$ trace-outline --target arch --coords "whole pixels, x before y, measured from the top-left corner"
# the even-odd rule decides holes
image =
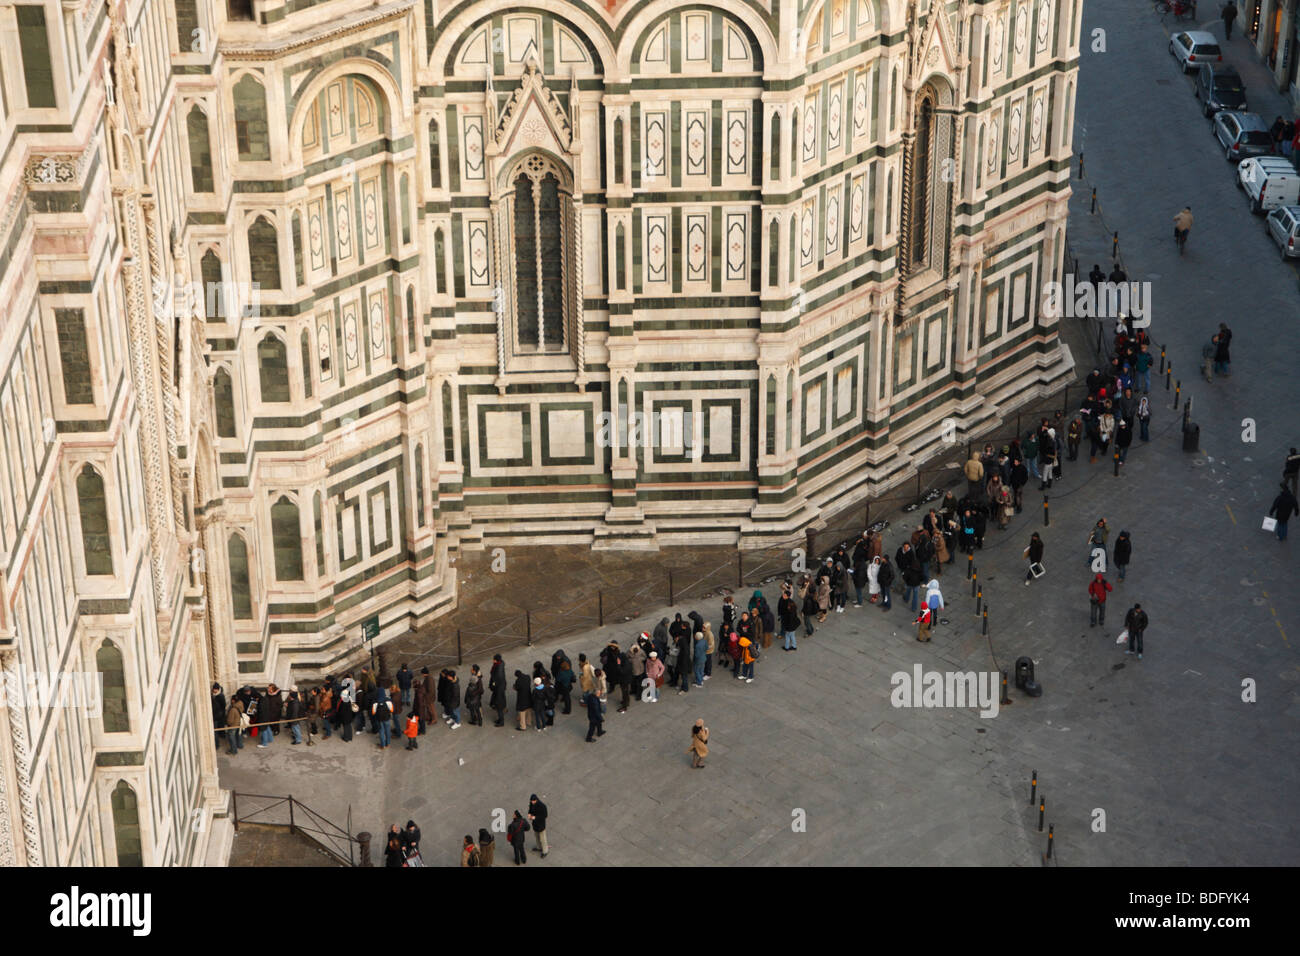
[[[75,480],[86,574],[96,576],[111,576],[114,572],[111,540],[104,480],[101,474],[93,465],[85,463]]]
[[[207,115],[197,103],[191,107],[186,119],[190,166],[191,189],[196,193],[210,193],[214,191],[214,165],[212,159],[210,133]]]
[[[692,4],[688,7],[677,7],[666,13],[659,3],[646,3],[621,25],[617,62],[630,64],[650,32],[663,17],[684,9],[716,10],[730,18],[746,31],[752,48],[757,48],[761,55],[761,62],[754,62],[755,72],[763,72],[771,64],[777,63],[780,57],[777,43],[766,23],[768,13],[757,4],[738,0],[713,0],[707,3]]]
[[[871,8],[870,26],[873,32],[882,36],[888,36],[893,32],[895,23],[902,25],[904,21],[903,12],[903,3],[899,0],[846,0],[850,7],[845,11],[848,17],[858,20],[857,5],[864,4]],[[795,49],[791,51],[793,59],[797,62],[804,62],[807,57],[807,50],[812,33],[811,28],[815,18],[821,16],[826,5],[825,0],[810,4],[799,19],[798,28],[796,35],[799,42]],[[859,32],[858,43],[863,37]]]
[[[233,103],[237,151],[239,160],[252,161],[267,161],[271,159],[267,104],[265,87],[252,73],[244,73],[231,89]]]
[[[313,396],[312,353],[310,342],[309,333],[305,328],[300,334],[300,356],[303,379],[304,397],[310,400]]]
[[[517,0],[476,0],[461,3],[456,8],[460,12],[439,26],[438,35],[428,61],[429,65],[441,70],[443,76],[451,77],[457,75],[455,60],[463,46],[485,22],[504,12],[540,12],[572,31],[579,40],[585,43],[592,60],[593,71],[603,75],[606,64],[616,63],[618,54],[610,39],[611,27],[576,5],[567,6],[563,16],[533,7],[519,5]]]
[[[237,438],[237,429],[232,377],[226,366],[218,366],[213,377],[215,415],[217,434],[218,438]]]
[[[144,863],[138,799],[135,790],[124,780],[120,780],[111,793],[110,803],[113,826],[116,861],[119,867],[143,867]]]
[[[234,620],[249,620],[253,619],[251,576],[247,545],[243,536],[238,533],[230,533],[227,542],[227,563],[229,575],[232,616]]]
[[[399,115],[403,124],[410,119],[401,107],[404,102],[400,86],[387,69],[373,60],[361,57],[350,57],[318,69],[313,78],[303,85],[301,92],[293,96],[287,104],[292,114],[288,129],[289,135],[290,166],[300,168],[303,163],[303,128],[312,106],[328,84],[341,76],[356,75],[371,81],[380,95],[378,107],[383,122],[379,123],[378,136],[393,140],[399,127]]]
[[[130,733],[130,718],[127,697],[124,659],[121,650],[110,640],[105,640],[96,653],[96,669],[102,679],[102,723],[105,733]]]
[[[286,403],[291,401],[287,362],[287,346],[284,340],[274,333],[268,331],[258,343],[257,355],[261,401],[265,403]]]
[[[273,570],[276,581],[304,581],[302,549],[302,539],[298,505],[286,495],[281,495],[270,508],[273,552]]]
[[[258,215],[248,229],[247,236],[249,264],[251,281],[262,289],[277,290],[281,289],[281,281],[277,229],[265,215]]]

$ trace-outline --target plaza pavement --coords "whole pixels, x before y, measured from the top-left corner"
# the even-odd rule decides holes
[[[1119,479],[1108,462],[1070,464],[1052,493],[1049,528],[1031,483],[1024,511],[1006,532],[991,531],[976,559],[988,602],[993,655],[1002,668],[1031,655],[1045,694],[1033,701],[1012,689],[1013,704],[987,720],[972,709],[894,709],[889,676],[896,671],[993,669],[959,562],[940,579],[949,607],[931,645],[917,645],[908,611],[847,608],[789,655],[774,645],[759,663],[753,685],[718,675],[701,690],[608,715],[604,739],[584,744],[586,721],[577,710],[544,733],[492,727],[432,728],[416,753],[376,750],[370,736],[293,748],[282,735],[271,748],[219,759],[222,786],[244,792],[292,794],[323,815],[376,833],[412,817],[422,826],[427,863],[454,865],[462,836],[490,824],[492,809],[524,810],[533,791],[550,804],[552,855],[531,865],[1039,865],[1045,844],[1029,801],[1030,771],[1037,768],[1060,865],[1286,865],[1300,859],[1300,832],[1291,809],[1300,784],[1295,748],[1300,670],[1291,635],[1300,636],[1294,540],[1282,545],[1260,530],[1287,447],[1298,443],[1295,323],[1300,310],[1295,277],[1248,211],[1183,79],[1165,52],[1166,34],[1147,6],[1105,0],[1085,5],[1083,31],[1107,29],[1108,53],[1083,53],[1076,135],[1086,125],[1087,182],[1098,187],[1108,230],[1118,229],[1129,278],[1154,282],[1153,339],[1167,345],[1201,428],[1201,453],[1184,453],[1172,398],[1156,390],[1151,444],[1135,443]],[[1134,537],[1133,567],[1111,596],[1106,628],[1089,629],[1084,540],[1099,515]],[[1233,328],[1233,378],[1207,385],[1195,375],[1201,344],[1222,320]],[[1072,205],[1071,239],[1085,273],[1105,240],[1081,188]],[[561,642],[571,658],[654,626],[661,610]],[[1143,662],[1126,657],[1114,641],[1125,611],[1137,599],[1151,616]],[[1276,112],[1254,58],[1236,38],[1227,48],[1260,113]],[[1024,588],[1021,552],[1034,529],[1045,538],[1047,576]],[[712,728],[708,768],[694,772],[684,751],[696,716]],[[1170,238],[1172,214],[1190,201],[1197,222],[1181,262]],[[555,641],[504,653],[509,673],[550,657]],[[1256,682],[1257,703],[1241,701],[1245,678]],[[1244,418],[1254,419],[1257,442],[1242,442]],[[903,528],[896,520],[885,537],[892,554]],[[697,607],[716,627],[719,600]],[[796,810],[806,811],[806,833],[791,828]],[[508,864],[509,850],[500,834],[497,861]]]

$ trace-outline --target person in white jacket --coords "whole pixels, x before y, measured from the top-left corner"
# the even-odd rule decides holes
[[[868,576],[869,598],[870,603],[874,604],[878,602],[881,589],[878,582],[878,574],[881,560],[878,556],[873,558],[868,568]]]
[[[935,612],[942,610],[945,606],[944,600],[937,579],[933,578],[927,583],[925,597],[925,603]],[[933,615],[934,619],[933,623],[938,625],[939,621],[937,613]]]

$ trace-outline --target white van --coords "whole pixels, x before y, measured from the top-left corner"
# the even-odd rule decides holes
[[[1283,205],[1293,205],[1300,201],[1300,174],[1288,159],[1278,156],[1260,156],[1241,161],[1238,166],[1238,184],[1249,198],[1251,211],[1259,215]]]

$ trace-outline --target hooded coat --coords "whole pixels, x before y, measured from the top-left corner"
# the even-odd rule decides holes
[[[662,660],[666,655],[669,638],[669,619],[665,616],[654,629],[652,636],[652,641],[655,649]]]
[[[529,677],[519,670],[515,670],[515,676],[514,687],[516,695],[516,710],[522,712],[532,710],[532,683]]]
[[[1118,566],[1123,566],[1130,563],[1131,555],[1131,539],[1127,530],[1122,530],[1116,540],[1113,551],[1113,562]]]
[[[830,608],[831,590],[830,582],[828,577],[821,577],[818,582],[818,588],[816,597],[819,613],[824,613]]]
[[[493,709],[504,710],[508,707],[507,687],[504,662],[495,661],[492,666],[489,679],[490,705]]]
[[[937,579],[931,579],[926,586],[925,603],[930,606],[935,610],[941,609],[945,607],[942,593]],[[935,604],[935,599],[937,599],[937,604]]]
[[[867,583],[870,595],[874,597],[880,593],[880,586],[878,580],[878,576],[881,563],[881,559],[878,557],[873,559],[867,570]]]

